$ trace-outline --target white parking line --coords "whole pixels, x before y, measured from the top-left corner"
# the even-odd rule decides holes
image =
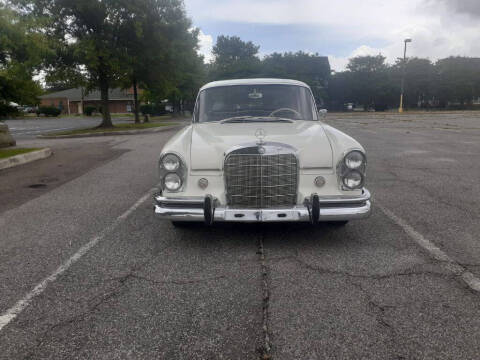
[[[480,279],[461,265],[456,262],[432,242],[427,239],[413,228],[404,220],[385,207],[377,203],[376,201],[375,206],[379,208],[385,215],[398,225],[420,246],[430,254],[433,258],[446,264],[446,268],[460,278],[474,291],[480,292]]]
[[[115,219],[113,223],[107,227],[97,235],[90,240],[84,245],[72,256],[64,263],[57,268],[53,273],[44,279],[38,284],[11,308],[0,315],[0,331],[20,314],[31,302],[34,298],[44,292],[48,285],[50,283],[54,281],[63,273],[67,270],[108,234],[112,231],[133,212],[152,195],[156,188],[152,188],[127,210]]]

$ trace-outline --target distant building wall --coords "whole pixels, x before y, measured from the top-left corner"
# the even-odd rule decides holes
[[[40,102],[40,106],[50,106],[58,108],[62,110],[62,113],[68,113],[68,99],[66,98],[47,98],[45,99],[41,99]]]
[[[70,114],[77,114],[81,113],[81,112],[79,108],[79,104],[78,104],[74,102],[71,102],[69,103],[70,107]]]
[[[40,102],[41,106],[52,106],[61,109],[62,113],[67,114],[79,114],[84,113],[84,108],[88,106],[93,106],[98,109],[101,107],[101,93],[97,90],[92,90],[88,92],[81,88],[72,88],[40,96]],[[124,113],[131,112],[133,108],[133,88],[127,89],[115,88],[109,90],[109,109],[111,113]],[[138,89],[138,95],[142,93],[141,89]],[[82,108],[82,103],[81,99],[84,99]]]
[[[109,109],[111,113],[124,113],[131,112],[133,108],[133,102],[128,100],[109,100]],[[79,100],[74,102],[70,102],[71,113],[74,114],[79,113],[80,108],[81,106]],[[101,101],[83,101],[83,107],[84,109],[89,106],[95,106],[98,110],[101,106]]]

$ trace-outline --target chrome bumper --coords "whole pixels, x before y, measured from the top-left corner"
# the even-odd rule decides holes
[[[265,209],[239,209],[222,206],[215,206],[215,201],[210,197],[168,198],[158,194],[154,196],[155,202],[154,211],[157,216],[176,221],[194,221],[211,223],[216,222],[297,222],[338,221],[351,220],[367,218],[371,212],[370,192],[365,188],[362,195],[353,197],[344,196],[336,197],[323,197],[319,196],[316,200],[319,211],[312,210],[312,199],[305,199],[304,205],[298,205],[291,208]],[[318,220],[314,217],[318,214]]]

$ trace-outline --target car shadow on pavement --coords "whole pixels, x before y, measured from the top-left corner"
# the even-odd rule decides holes
[[[207,226],[202,223],[192,223],[182,227],[172,227],[177,234],[188,241],[194,241],[197,239],[206,239],[213,240],[217,239],[223,242],[234,241],[240,239],[245,242],[251,241],[256,242],[260,239],[264,240],[268,239],[269,243],[289,241],[295,243],[309,241],[317,243],[320,241],[333,242],[345,237],[345,232],[356,226],[353,224],[348,224],[344,226],[340,226],[327,223],[321,223],[314,225],[307,223],[295,223],[216,223],[211,226]]]

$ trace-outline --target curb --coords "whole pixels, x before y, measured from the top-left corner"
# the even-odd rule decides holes
[[[16,155],[5,159],[0,160],[0,170],[10,168],[21,165],[31,162],[49,157],[53,154],[52,150],[49,148],[45,148],[43,149],[23,154]]]
[[[133,130],[123,131],[99,132],[93,133],[89,133],[66,135],[38,135],[37,138],[46,139],[56,139],[73,138],[94,137],[105,136],[128,135],[155,133],[159,132],[172,130],[179,129],[186,125],[181,125],[165,126],[161,127],[146,129]]]

